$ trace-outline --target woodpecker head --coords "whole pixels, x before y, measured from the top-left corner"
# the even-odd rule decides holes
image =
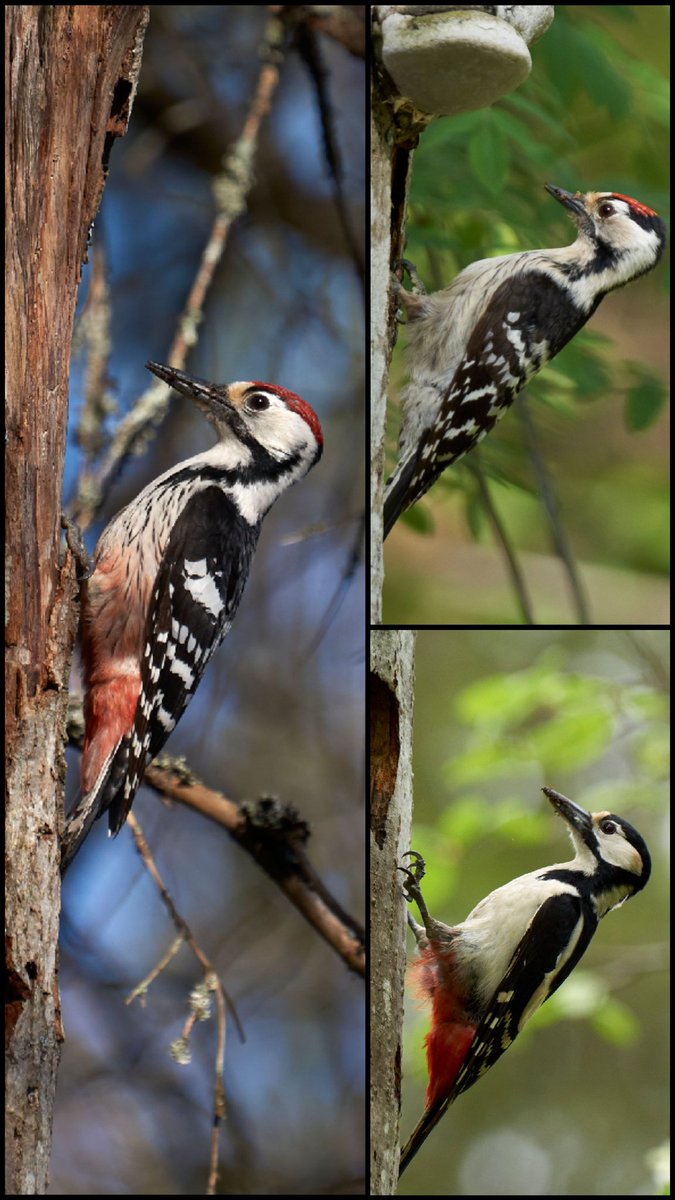
[[[592,275],[603,292],[611,291],[646,273],[656,265],[663,253],[666,240],[666,229],[663,221],[654,211],[636,200],[618,193],[606,192],[572,193],[547,183],[545,189],[565,207],[578,227],[579,234],[575,245],[577,252],[586,248],[582,269]]]
[[[222,442],[235,439],[250,448],[262,448],[277,464],[292,460],[301,467],[295,477],[305,473],[322,457],[323,435],[319,419],[311,406],[294,393],[280,386],[256,381],[217,385],[185,374],[172,367],[148,361],[146,367],[176,390],[192,399],[214,426]]]
[[[556,811],[566,822],[576,853],[574,868],[591,877],[593,882],[592,896],[599,918],[622,903],[645,887],[651,874],[651,858],[644,840],[634,827],[622,818],[609,812],[590,813],[566,797],[550,788],[544,786],[543,791]]]

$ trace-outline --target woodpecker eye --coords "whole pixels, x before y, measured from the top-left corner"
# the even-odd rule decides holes
[[[599,206],[598,212],[601,217],[608,217],[614,214],[616,210],[614,206],[609,202],[605,202]]]
[[[616,832],[617,828],[616,824],[612,821],[608,820],[605,820],[600,823],[600,828],[603,833],[610,834]]]
[[[270,407],[270,398],[264,393],[253,393],[247,400],[247,407],[254,411],[264,411]]]

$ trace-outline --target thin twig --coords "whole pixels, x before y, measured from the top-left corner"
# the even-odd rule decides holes
[[[364,510],[355,526],[354,535],[348,552],[346,561],[333,594],[326,607],[323,615],[306,649],[301,655],[300,662],[304,664],[316,652],[332,623],[336,618],[359,566],[363,559],[363,548],[365,535],[366,515]]]
[[[352,229],[345,191],[341,157],[334,127],[334,120],[326,83],[326,72],[323,62],[318,37],[308,23],[297,21],[295,25],[295,40],[298,51],[309,72],[316,94],[321,124],[324,155],[333,185],[334,201],[341,228],[359,279],[365,289],[365,271],[362,252]]]
[[[309,923],[355,973],[363,975],[365,971],[365,934],[361,925],[344,911],[319,878],[303,848],[309,836],[308,828],[291,805],[270,797],[262,797],[255,803],[238,804],[213,789],[208,788],[192,775],[186,780],[185,772],[155,761],[146,771],[144,782],[165,796],[194,809],[221,827],[254,858]]]
[[[535,626],[536,622],[524,575],[517,560],[515,550],[491,496],[478,451],[474,450],[473,454],[467,459],[465,464],[474,476],[488,517],[491,522],[496,539],[502,546],[524,624]]]
[[[198,269],[168,353],[168,363],[182,370],[190,349],[196,344],[206,296],[224,252],[232,223],[245,211],[254,176],[253,170],[262,120],[269,110],[274,92],[279,82],[284,34],[283,25],[276,16],[271,15],[268,20],[260,52],[263,62],[254,96],[241,134],[225,158],[222,171],[212,185],[218,208]],[[170,390],[167,384],[156,380],[141,395],[131,411],[118,427],[104,459],[97,469],[83,473],[72,515],[82,530],[89,525],[100,510],[110,489],[130,455],[151,435],[151,428],[162,421],[166,412]]]
[[[361,924],[345,912],[321,881],[304,850],[309,834],[307,825],[290,805],[269,797],[261,797],[257,802],[240,804],[205,786],[182,762],[161,754],[145,771],[144,783],[163,796],[197,811],[224,829],[264,870],[309,923],[355,973],[365,975],[365,933]],[[82,706],[73,697],[69,706],[68,735],[70,744],[81,747],[83,738]]]
[[[551,477],[539,446],[534,422],[526,393],[522,391],[518,399],[517,407],[526,436],[531,460],[537,483],[537,489],[550,525],[554,551],[561,561],[567,576],[579,625],[591,625],[591,615],[586,596],[560,514],[560,510],[553,488]]]
[[[218,1176],[220,1131],[225,1110],[224,1068],[226,1037],[226,1002],[232,1014],[242,1041],[245,1037],[237,1012],[212,963],[198,944],[185,920],[178,911],[168,889],[161,876],[137,818],[131,812],[127,819],[132,829],[136,845],[146,868],[156,884],[161,898],[182,938],[189,946],[202,967],[205,983],[216,994],[218,1011],[214,1088],[214,1099],[210,1167],[207,1194],[214,1194]],[[189,1035],[184,1033],[185,1041]]]

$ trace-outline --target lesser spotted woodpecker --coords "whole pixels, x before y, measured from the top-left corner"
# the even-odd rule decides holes
[[[503,1054],[538,1008],[558,989],[585,953],[602,917],[644,888],[650,878],[651,858],[643,838],[625,819],[608,812],[590,813],[551,788],[543,789],[551,804],[567,825],[575,852],[573,861],[542,868],[507,883],[484,898],[461,924],[452,927],[430,917],[419,888],[424,869],[422,857],[413,853],[413,867],[403,867],[405,899],[417,903],[424,923],[419,926],[408,912],[408,922],[416,938],[419,954],[413,969],[421,994],[432,1004],[432,1023],[426,1042],[429,1077],[425,1112],[400,1154],[401,1174],[450,1105],[462,1093],[472,1086]]]
[[[278,496],[310,470],[322,454],[323,438],[319,418],[305,401],[285,388],[263,382],[237,382],[220,386],[187,376],[174,368],[150,362],[147,368],[178,391],[192,398],[215,428],[219,440],[209,450],[171,468],[147,486],[105,529],[96,547],[93,573],[83,586],[80,631],[85,693],[85,734],[81,768],[82,799],[67,822],[62,859],[64,869],[72,859],[95,818],[107,810],[111,834],[123,826],[148,762],[158,754],[195,692],[210,657],[228,632],[243,592],[264,517]]]
[[[566,208],[579,229],[573,244],[560,248],[535,250],[480,260],[465,268],[449,287],[429,295],[397,289],[399,302],[407,317],[409,381],[402,397],[398,464],[385,489],[384,538],[388,535],[400,515],[422,497],[445,469],[473,448],[495,425],[527,382],[573,338],[589,319],[604,296],[653,269],[663,253],[666,237],[664,222],[652,209],[629,197],[611,192],[572,193],[548,184],[545,189]]]

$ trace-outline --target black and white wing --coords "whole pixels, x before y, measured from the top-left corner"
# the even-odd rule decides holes
[[[209,486],[193,494],[175,523],[161,561],[150,604],[141,672],[141,688],[133,730],[125,748],[125,762],[120,762],[121,784],[109,806],[109,826],[111,833],[118,833],[125,821],[148,762],[157,755],[178,722],[199,683],[209,659],[228,632],[242,595],[261,524],[248,525],[229,496],[218,486]]]

